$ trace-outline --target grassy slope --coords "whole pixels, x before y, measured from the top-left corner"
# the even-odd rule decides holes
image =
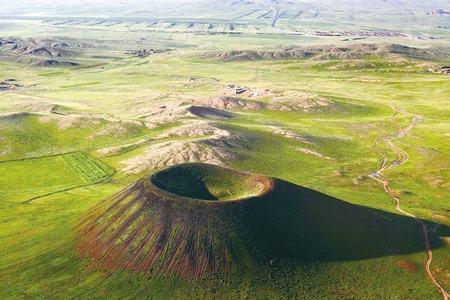
[[[0,163],[0,172],[5,175],[0,180],[0,187],[3,201],[20,201],[27,202],[46,195],[79,187],[96,183],[109,177],[114,174],[115,170],[101,161],[97,161],[86,153],[78,152],[52,156],[46,156],[35,158],[5,161]]]
[[[248,150],[243,150],[244,160],[233,162],[235,167],[276,177],[298,184],[308,186],[349,202],[392,212],[392,204],[379,185],[364,177],[355,184],[354,179],[368,174],[377,168],[383,156],[372,149],[377,137],[396,131],[399,124],[407,124],[409,116],[403,114],[392,120],[392,105],[399,106],[409,112],[423,115],[425,119],[410,136],[399,142],[411,155],[410,163],[389,172],[389,178],[395,178],[394,189],[410,191],[405,195],[404,207],[431,221],[436,214],[448,217],[448,186],[433,187],[430,182],[439,175],[445,183],[450,181],[450,175],[443,166],[438,174],[433,174],[436,167],[450,164],[447,121],[448,78],[377,60],[375,68],[345,67],[345,63],[299,61],[223,63],[166,57],[141,60],[127,59],[112,63],[106,69],[64,69],[60,71],[23,68],[17,65],[2,63],[1,77],[17,76],[28,82],[38,83],[38,89],[2,94],[2,98],[18,101],[42,98],[94,113],[108,112],[123,117],[129,117],[136,99],[149,101],[169,94],[210,95],[230,83],[280,90],[285,89],[316,93],[339,101],[335,109],[319,113],[259,112],[248,113],[228,126],[256,135],[261,139]],[[123,273],[105,274],[91,270],[78,260],[72,248],[50,250],[69,243],[73,237],[72,226],[81,215],[101,199],[129,183],[131,179],[117,175],[118,182],[81,188],[49,196],[27,205],[1,201],[0,248],[5,249],[0,261],[1,295],[6,298],[51,297],[55,294],[91,298],[105,297],[118,299],[133,294],[138,297],[146,292],[158,298],[178,297],[183,298],[222,295],[228,298],[293,296],[322,299],[338,298],[399,299],[406,297],[414,299],[427,299],[437,295],[420,268],[425,258],[423,253],[384,257],[360,261],[304,264],[291,268],[263,268],[260,272],[240,274],[223,282],[214,280],[189,284],[173,278],[148,280],[144,275]],[[69,143],[72,148],[83,149],[91,145],[84,137],[90,136],[88,130],[71,133],[42,128],[33,121],[12,131],[8,128],[0,134],[14,137],[19,129],[29,138],[18,138],[20,145],[11,155],[19,158],[37,151],[44,153],[66,148]],[[298,142],[271,135],[263,125],[271,121],[313,138],[315,146],[306,146]],[[39,163],[30,168],[27,161],[8,173],[8,189],[20,188],[24,169],[42,172]],[[432,265],[434,270],[449,264],[448,248],[434,250],[436,258]],[[298,146],[311,148],[336,159],[329,161],[297,152],[291,147]],[[407,272],[396,264],[402,260],[407,260],[419,267],[417,272]],[[37,187],[50,181],[56,186],[63,177],[55,178],[39,175],[42,181],[33,182]],[[51,168],[65,177],[74,172],[52,163]],[[194,76],[208,79],[198,86],[189,85],[189,78]],[[436,149],[439,153],[433,158],[423,147]],[[19,201],[23,198],[19,194],[11,196],[11,202]],[[81,180],[75,173],[66,183]],[[121,160],[119,156],[107,160],[115,163]],[[443,280],[447,274],[442,271],[437,276]],[[15,265],[31,258],[32,262]],[[58,140],[49,147],[48,140]],[[211,77],[219,79],[220,83],[212,82]],[[329,68],[337,64],[344,64],[338,68]]]

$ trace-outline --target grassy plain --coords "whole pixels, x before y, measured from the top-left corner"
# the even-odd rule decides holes
[[[401,196],[404,209],[433,224],[429,229],[431,238],[448,244],[450,220],[449,202],[450,188],[450,93],[449,76],[430,73],[421,61],[373,57],[355,59],[234,61],[226,62],[198,56],[203,48],[233,49],[243,42],[243,37],[194,36],[189,43],[177,34],[157,39],[158,32],[150,36],[165,45],[182,46],[174,51],[144,58],[129,57],[121,50],[110,50],[112,42],[100,42],[108,46],[90,51],[109,58],[97,59],[87,55],[78,59],[87,63],[79,67],[40,68],[9,61],[0,61],[0,79],[15,78],[25,87],[0,93],[0,147],[0,299],[50,299],[54,298],[113,299],[227,298],[370,299],[438,299],[440,295],[431,284],[422,267],[426,258],[424,251],[368,256],[363,259],[299,261],[292,263],[278,261],[249,270],[191,281],[173,276],[153,276],[143,273],[119,270],[112,272],[94,268],[87,259],[81,259],[75,247],[75,227],[83,216],[102,200],[155,170],[132,173],[123,172],[124,161],[141,156],[150,147],[161,142],[159,135],[182,124],[175,122],[151,128],[139,125],[146,115],[148,106],[180,99],[221,95],[228,84],[295,94],[312,94],[329,100],[331,105],[314,111],[236,110],[234,118],[211,122],[236,134],[251,137],[245,146],[236,149],[238,159],[229,160],[228,165],[238,169],[266,175],[313,189],[345,202],[397,215],[393,202],[380,184],[368,177],[384,161],[393,161],[396,155],[385,145],[374,148],[376,140],[407,126],[414,115],[422,117],[420,123],[407,135],[394,143],[409,153],[409,161],[386,172],[393,189]],[[433,249],[432,271],[445,289],[450,290],[450,249],[448,245]],[[244,40],[248,48],[300,43],[297,36],[250,35]],[[44,104],[57,105],[58,110],[70,116],[83,116],[76,126],[66,126],[53,119]],[[273,133],[272,126],[289,130],[305,138],[309,143]],[[125,146],[120,152],[108,155],[98,150],[114,146]],[[316,236],[333,241],[333,232],[318,232]],[[29,29],[30,23],[8,29],[14,33]],[[317,42],[318,37],[301,37],[301,43]],[[128,122],[118,130],[109,131],[122,121]],[[354,218],[337,212],[332,218]],[[440,66],[449,61],[426,61]],[[270,103],[268,96],[257,99],[262,103]],[[189,137],[170,137],[163,140],[182,140]],[[135,33],[121,47],[127,49]],[[54,35],[67,32],[56,26]],[[185,49],[188,43],[205,46]],[[94,29],[85,34],[98,37]],[[25,111],[29,114],[6,115]],[[36,34],[47,32],[40,28]]]

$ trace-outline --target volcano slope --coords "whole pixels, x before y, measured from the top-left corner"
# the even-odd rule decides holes
[[[85,217],[79,226],[78,250],[81,256],[88,258],[94,267],[111,271],[115,270],[144,272],[154,276],[173,276],[188,279],[198,279],[208,275],[218,276],[239,271],[243,272],[264,265],[270,267],[273,263],[290,265],[304,262],[356,260],[425,251],[417,222],[412,218],[347,203],[312,190],[280,180],[207,164],[182,164],[141,179],[124,190],[102,202]],[[431,240],[432,248],[443,246],[440,239]]]

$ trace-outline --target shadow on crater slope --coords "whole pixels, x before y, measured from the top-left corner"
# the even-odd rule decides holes
[[[413,253],[425,250],[419,225],[414,219],[383,211],[351,204],[315,191],[280,180],[204,164],[186,164],[168,169],[150,178],[143,178],[123,191],[105,200],[82,221],[79,231],[78,248],[82,256],[90,258],[93,264],[100,268],[130,270],[192,278],[198,278],[206,274],[238,271],[274,261],[286,263],[300,263],[310,261],[334,261],[359,260],[378,257]],[[242,191],[231,198],[221,199],[223,190],[236,190]],[[431,238],[432,248],[444,246],[438,238]],[[193,195],[206,195],[203,200],[185,197]],[[449,228],[441,227],[441,233],[450,234]],[[201,187],[200,194],[191,194],[196,191],[196,185]],[[155,176],[164,181],[155,184]],[[191,172],[189,176],[180,176],[184,172]],[[168,192],[162,189],[171,186]],[[250,187],[259,185],[256,190]]]

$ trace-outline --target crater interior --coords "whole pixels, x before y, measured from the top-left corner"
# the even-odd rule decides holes
[[[196,163],[184,164],[172,167],[161,171],[153,175],[150,179],[153,185],[162,190],[182,197],[208,201],[234,201],[262,195],[267,189],[270,184],[270,179],[263,176],[248,173],[215,165]]]

